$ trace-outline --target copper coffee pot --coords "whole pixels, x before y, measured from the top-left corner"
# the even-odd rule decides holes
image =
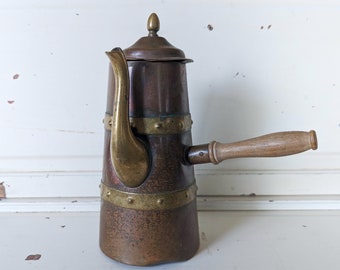
[[[199,239],[196,204],[196,186],[193,165],[210,162],[216,164],[226,159],[245,157],[275,157],[295,154],[311,149],[317,149],[317,139],[314,131],[306,132],[299,131],[274,133],[236,143],[224,144],[215,141],[208,144],[192,146],[191,129],[192,122],[189,110],[185,64],[193,61],[186,58],[183,52],[173,46],[165,39],[157,35],[159,28],[159,20],[156,14],[151,14],[147,24],[149,34],[124,51],[118,48],[106,53],[111,61],[106,114],[104,121],[105,129],[104,163],[101,187],[100,247],[106,255],[116,260],[127,264],[143,266],[169,262],[186,260],[192,257],[198,249]]]

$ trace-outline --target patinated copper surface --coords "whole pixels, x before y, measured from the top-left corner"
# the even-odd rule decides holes
[[[149,265],[175,261],[187,260],[193,256],[199,247],[199,239],[196,206],[196,193],[195,196],[179,207],[161,210],[145,210],[133,209],[114,204],[103,198],[101,207],[100,246],[104,253],[110,257],[121,262],[134,265]],[[185,150],[192,144],[190,124],[189,128],[160,133],[154,132],[139,133],[132,127],[135,136],[145,145],[148,150],[150,161],[150,170],[145,180],[141,185],[132,188],[125,185],[120,180],[112,166],[110,148],[111,130],[105,130],[104,164],[102,181],[105,185],[118,191],[139,194],[147,194],[161,196],[170,193],[179,193],[195,184],[193,165],[188,164],[185,158]],[[130,80],[129,103],[129,119],[155,119],[174,119],[174,124],[178,119],[190,117],[186,79],[185,59],[176,61],[147,61],[143,60],[135,61],[128,61]],[[110,66],[107,105],[106,115],[114,115],[114,105],[115,77]]]
[[[196,223],[197,215],[195,201],[178,209],[159,211],[143,211],[120,208],[103,201],[101,206],[101,210],[100,239],[101,248],[106,255],[118,261],[128,264],[142,266],[170,262],[187,260],[194,255],[199,245],[198,241]]]

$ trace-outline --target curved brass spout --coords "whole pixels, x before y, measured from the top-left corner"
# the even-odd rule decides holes
[[[287,132],[278,132],[234,143],[224,144],[214,141],[208,144],[193,146],[188,149],[187,158],[190,164],[212,163],[217,164],[226,159],[245,157],[275,157],[291,155],[306,151],[310,149],[317,150],[317,139],[315,131],[308,132],[297,131]]]
[[[125,57],[121,49],[119,48],[115,48],[110,52],[106,52],[111,62],[111,63],[115,77],[115,92],[113,106],[114,106],[112,120],[110,153],[113,167],[117,175],[123,184],[129,187],[135,187],[140,185],[146,178],[149,168],[149,161],[148,154],[145,147],[133,134],[130,126],[128,113],[129,91],[129,80],[128,69]]]

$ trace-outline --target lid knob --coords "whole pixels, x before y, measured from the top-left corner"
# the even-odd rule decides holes
[[[149,31],[149,35],[147,36],[151,37],[154,36],[158,36],[157,33],[159,31],[160,27],[160,22],[158,17],[157,14],[153,13],[149,16],[147,23],[147,30]]]

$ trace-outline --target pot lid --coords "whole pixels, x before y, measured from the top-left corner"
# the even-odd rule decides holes
[[[183,51],[175,47],[166,40],[165,38],[158,36],[157,32],[159,31],[160,27],[160,22],[158,17],[154,12],[148,17],[147,28],[149,32],[148,36],[143,37],[139,39],[136,43],[124,50],[125,57],[129,61],[138,61],[142,60],[147,61],[177,61],[192,62],[192,60],[185,58],[185,55]]]

